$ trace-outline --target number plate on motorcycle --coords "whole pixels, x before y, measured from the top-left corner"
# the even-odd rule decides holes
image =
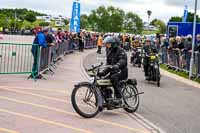
[[[152,60],[156,59],[156,56],[150,56],[151,61]]]

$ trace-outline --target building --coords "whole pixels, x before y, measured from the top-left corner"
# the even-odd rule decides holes
[[[65,26],[64,20],[68,18],[66,18],[60,15],[58,16],[54,16],[48,15],[46,16],[38,16],[36,17],[38,21],[39,20],[44,20],[44,21],[49,23],[53,22],[56,27],[61,27]]]

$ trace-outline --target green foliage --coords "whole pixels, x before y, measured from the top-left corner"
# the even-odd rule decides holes
[[[165,32],[166,34],[166,25],[164,21],[156,19],[154,19],[151,23],[151,25],[153,25],[159,28],[159,32],[164,34]]]
[[[89,29],[94,31],[103,32],[120,32],[125,31],[131,33],[141,33],[143,29],[143,25],[142,20],[139,16],[131,12],[126,14],[125,13],[124,11],[118,8],[116,8],[112,6],[108,7],[101,6],[95,10],[92,10],[92,11],[89,16],[85,15],[81,15],[81,28],[84,29]]]
[[[5,19],[7,19],[6,16],[7,15],[1,14],[0,15],[0,27],[2,27],[6,25],[7,25],[7,20]]]
[[[184,78],[189,79],[189,74],[185,72],[181,71],[178,71],[170,69],[164,64],[161,64],[160,67],[161,68],[168,71],[169,72],[177,75]],[[199,83],[200,83],[200,78],[196,79],[192,80]]]
[[[30,24],[36,21],[36,16],[41,16],[46,14],[43,14],[33,11],[25,9],[0,9],[0,27],[3,26],[1,27],[15,28],[19,29],[22,28],[28,28],[28,29],[33,27],[34,26]],[[16,17],[15,19],[15,15],[16,13]],[[28,21],[30,22],[27,22]]]
[[[182,17],[176,16],[172,17],[171,17],[169,21],[170,22],[182,22]]]
[[[69,24],[69,20],[65,19],[64,20],[65,25],[68,25]]]
[[[133,33],[140,34],[143,30],[143,23],[141,18],[140,20],[140,17],[138,15],[131,12],[128,12],[125,16],[124,25],[124,29],[127,30],[125,31],[129,33]]]
[[[169,22],[182,22],[182,17],[178,16],[174,16],[170,18]],[[187,22],[193,22],[194,18],[194,13],[188,12],[188,15]],[[200,22],[200,18],[197,14],[197,22]]]
[[[24,22],[23,20],[22,29],[29,29],[33,28],[32,24],[29,22],[25,20]]]
[[[25,16],[25,20],[26,20],[32,23],[36,21],[36,15],[35,14],[31,12],[27,12]]]
[[[88,20],[88,16],[84,14],[82,15],[81,16],[81,29],[88,29],[89,24]]]
[[[49,26],[49,23],[47,22],[41,22],[40,21],[39,26],[46,27],[44,26]]]
[[[27,14],[27,12],[33,13],[35,16],[42,16],[46,14],[39,13],[34,11],[28,10],[25,8],[23,9],[0,9],[0,14],[2,14],[7,15],[5,16],[11,19],[14,19],[15,17],[15,13],[16,11],[17,18],[23,21],[25,19],[25,15]]]

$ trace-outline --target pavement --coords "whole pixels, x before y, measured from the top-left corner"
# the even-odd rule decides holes
[[[137,78],[138,82],[138,90],[144,92],[145,94],[140,96],[140,106],[138,112],[134,115],[143,117],[147,120],[148,118],[148,123],[154,127],[160,127],[154,129],[160,129],[159,132],[164,130],[168,133],[199,133],[200,129],[199,122],[200,124],[200,116],[198,115],[200,111],[200,91],[199,84],[194,83],[191,81],[186,80],[174,75],[162,70],[161,87],[157,87],[156,84],[145,81],[143,70],[140,68],[133,67],[130,63],[128,66],[129,70],[129,78]],[[93,53],[87,57],[84,61],[84,66],[87,67],[94,63],[104,61],[105,63],[105,54],[99,55]],[[130,56],[130,53],[127,54]]]
[[[9,43],[21,43],[28,44],[32,44],[34,39],[34,36],[28,36],[14,35],[2,35],[2,39],[0,39],[0,43],[6,43],[4,42]]]
[[[76,114],[72,107],[70,98],[73,87],[74,84],[81,81],[88,81],[87,77],[85,74],[83,66],[83,59],[89,56],[97,50],[87,50],[83,53],[76,52],[73,54],[71,54],[64,57],[64,61],[57,64],[57,68],[54,75],[47,74],[45,77],[48,80],[38,80],[36,83],[32,80],[27,80],[28,75],[0,75],[0,133],[75,133],[79,132],[86,133],[113,133],[111,132],[120,133],[158,133],[158,130],[148,123],[146,119],[137,116],[133,114],[129,114],[122,110],[108,111],[103,112],[99,114],[96,118],[90,119],[85,119]],[[143,106],[140,110],[140,113],[143,109]],[[145,102],[143,99],[141,103]]]

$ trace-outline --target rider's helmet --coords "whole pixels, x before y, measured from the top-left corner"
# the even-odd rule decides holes
[[[118,38],[114,36],[109,36],[105,38],[103,42],[105,44],[111,44],[111,48],[116,48],[120,45],[120,41],[119,38]]]

